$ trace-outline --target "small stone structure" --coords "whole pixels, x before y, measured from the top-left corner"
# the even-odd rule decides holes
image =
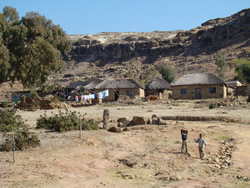
[[[109,110],[107,109],[105,109],[103,113],[103,128],[105,129],[109,129]]]

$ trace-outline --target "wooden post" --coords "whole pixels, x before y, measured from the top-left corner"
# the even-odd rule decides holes
[[[14,129],[13,132],[13,163],[15,163],[15,140]]]
[[[82,138],[82,125],[81,116],[79,116],[79,120],[80,128],[80,138]]]
[[[103,113],[103,127],[104,129],[108,129],[109,127],[109,110],[107,109],[105,109]]]

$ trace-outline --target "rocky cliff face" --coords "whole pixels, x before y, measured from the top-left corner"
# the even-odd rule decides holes
[[[229,62],[235,58],[249,57],[250,51],[250,9],[245,9],[234,15],[224,18],[220,18],[207,21],[197,28],[187,31],[159,31],[140,33],[101,33],[93,35],[77,35],[69,36],[73,43],[73,47],[68,57],[68,60],[78,63],[85,62],[93,63],[99,67],[109,67],[115,63],[120,65],[127,61],[127,64],[136,63],[142,67],[147,64],[151,65],[162,60],[169,60],[176,68],[177,74],[181,75],[190,72],[200,72],[213,71],[214,67],[214,54],[219,51],[224,55],[225,59]]]

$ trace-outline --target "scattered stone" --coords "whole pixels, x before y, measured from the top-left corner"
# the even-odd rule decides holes
[[[119,159],[119,162],[126,165],[127,166],[133,168],[137,163],[138,162],[129,161],[126,159]]]
[[[170,180],[174,181],[178,181],[178,177],[176,176],[172,176],[171,175]]]
[[[130,122],[127,118],[124,117],[122,118],[117,119],[118,127],[127,127],[128,126]]]
[[[107,130],[110,132],[120,133],[124,131],[119,127],[112,127]]]
[[[133,125],[131,126],[136,125],[145,125],[146,123],[143,117],[136,116],[135,115],[130,123],[130,125]]]

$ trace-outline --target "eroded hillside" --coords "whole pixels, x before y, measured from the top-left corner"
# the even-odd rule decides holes
[[[220,52],[229,63],[236,58],[249,57],[250,51],[250,9],[245,9],[229,17],[210,20],[191,30],[187,31],[180,30],[176,31],[159,31],[139,33],[133,32],[127,33],[105,32],[92,35],[77,35],[69,36],[73,43],[73,47],[68,57],[68,62],[67,72],[84,77],[95,76],[100,78],[111,77],[126,77],[131,75],[135,76],[139,80],[145,79],[143,74],[150,69],[153,65],[162,60],[166,60],[176,67],[177,77],[190,72],[213,72],[215,68],[214,59],[215,52]],[[232,72],[228,71],[228,78],[232,77]]]

